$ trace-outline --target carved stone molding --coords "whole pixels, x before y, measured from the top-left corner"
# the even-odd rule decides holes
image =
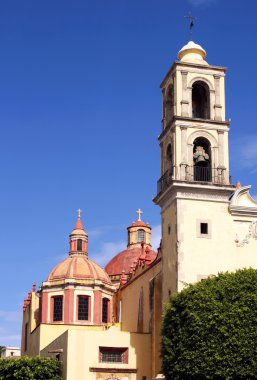
[[[257,240],[257,220],[256,222],[252,222],[249,226],[249,231],[241,241],[238,237],[238,235],[236,235],[235,242],[237,247],[242,247],[246,245],[247,244],[249,244],[249,240],[252,238],[253,238]]]

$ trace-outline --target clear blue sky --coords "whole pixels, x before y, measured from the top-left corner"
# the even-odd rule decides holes
[[[197,18],[193,39],[207,50],[209,64],[228,66],[226,82],[227,106],[227,117],[232,119],[230,141],[231,173],[235,183],[239,178],[243,185],[253,184],[252,194],[257,194],[257,124],[256,120],[257,56],[256,42],[257,28],[256,18],[257,2],[249,0],[63,0],[6,0],[0,2],[0,165],[1,175],[0,218],[1,289],[0,298],[0,345],[19,345],[22,303],[34,280],[39,285],[47,276],[52,267],[68,253],[68,236],[74,226],[77,208],[82,208],[84,225],[89,235],[89,256],[102,265],[126,245],[126,228],[136,217],[135,210],[139,207],[144,210],[143,219],[154,227],[154,236],[157,241],[160,222],[159,208],[151,202],[156,192],[156,182],[159,177],[159,149],[157,139],[161,126],[161,96],[159,84],[176,57],[178,51],[188,40],[187,21],[183,18],[190,10]]]

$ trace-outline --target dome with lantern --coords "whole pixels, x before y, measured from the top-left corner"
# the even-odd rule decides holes
[[[80,215],[79,214],[75,227],[70,235],[70,247],[69,256],[58,264],[56,266],[50,273],[46,281],[50,281],[73,279],[79,280],[80,279],[92,281],[105,282],[106,284],[110,284],[110,279],[107,273],[96,263],[88,258],[88,237],[83,227]]]
[[[128,234],[128,240],[127,249],[124,250],[115,255],[108,263],[105,267],[105,270],[108,274],[111,279],[112,283],[118,284],[120,281],[122,275],[128,278],[132,268],[137,263],[140,258],[144,257],[144,262],[149,265],[155,260],[157,256],[157,252],[152,250],[151,241],[151,226],[141,220],[141,214],[143,213],[140,209],[137,211],[138,215],[138,220],[134,222],[127,228]]]
[[[83,226],[81,218],[81,210],[78,210],[78,216],[75,227],[69,236],[70,248],[68,257],[56,265],[51,271],[47,278],[43,283],[40,289],[40,299],[41,319],[42,323],[81,324],[99,325],[109,322],[112,314],[112,299],[115,289],[106,271],[88,257],[88,236]]]

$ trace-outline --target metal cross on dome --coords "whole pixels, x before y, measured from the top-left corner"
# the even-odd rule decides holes
[[[192,16],[190,11],[189,14],[186,16],[183,17],[186,18],[189,20],[189,35],[191,41],[192,38],[192,29],[194,25],[194,21],[196,20],[196,17]]]
[[[77,210],[78,216],[79,220],[81,217],[82,210],[80,208]]]
[[[144,212],[139,208],[136,212],[138,215],[138,221],[141,221],[141,214]]]

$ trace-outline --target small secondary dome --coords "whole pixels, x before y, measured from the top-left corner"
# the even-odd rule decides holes
[[[129,248],[119,253],[111,259],[107,265],[106,265],[105,269],[109,276],[121,275],[124,271],[125,274],[129,274],[131,269],[131,265],[136,261],[138,261],[143,252],[145,255],[145,249],[144,247],[142,251],[142,248],[137,247],[135,248]],[[156,252],[148,248],[146,256],[146,261],[149,266],[154,260],[155,260],[157,256]]]
[[[141,220],[142,210],[138,209],[136,212],[138,215],[138,220],[133,222],[127,229],[128,231],[128,240],[127,249],[124,250],[115,255],[108,263],[105,268],[106,271],[111,278],[112,281],[117,279],[118,276],[119,278],[124,272],[125,276],[129,274],[134,263],[138,261],[140,257],[144,257],[145,262],[149,265],[156,259],[157,253],[151,249],[151,226],[147,223]]]
[[[178,53],[178,57],[180,61],[184,62],[201,64],[208,65],[208,63],[203,59],[205,59],[207,54],[205,50],[198,44],[194,43],[193,41],[189,41],[186,45],[182,47],[182,48]]]

